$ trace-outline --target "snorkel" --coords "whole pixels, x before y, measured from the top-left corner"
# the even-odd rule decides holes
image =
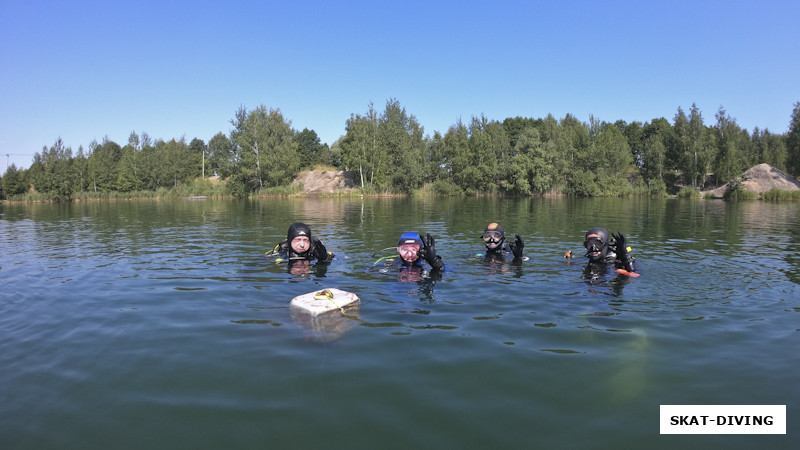
[[[592,262],[597,263],[605,261],[609,246],[609,236],[606,229],[598,227],[589,229],[585,236],[584,248],[586,248],[586,252],[585,256]]]

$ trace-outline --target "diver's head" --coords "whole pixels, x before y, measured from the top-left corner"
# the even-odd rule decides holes
[[[593,262],[602,262],[605,258],[607,254],[609,246],[609,234],[604,228],[594,227],[586,232],[584,246],[586,249],[586,256]]]
[[[485,230],[482,237],[486,246],[487,250],[495,250],[502,247],[505,237],[504,229],[500,224],[496,223],[490,223]]]
[[[287,234],[287,240],[289,243],[292,250],[298,254],[302,254],[306,252],[310,249],[311,241],[311,230],[309,226],[303,223],[298,222],[292,224],[289,228]]]
[[[416,262],[419,258],[419,251],[423,246],[423,242],[421,237],[418,233],[410,232],[402,234],[399,240],[397,249],[398,253],[403,260],[410,263]]]

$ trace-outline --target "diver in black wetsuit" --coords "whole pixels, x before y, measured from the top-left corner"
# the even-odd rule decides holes
[[[587,270],[593,267],[604,266],[612,264],[618,269],[622,269],[631,273],[635,272],[635,268],[634,263],[635,259],[629,252],[626,238],[622,233],[612,234],[610,240],[608,231],[600,227],[594,227],[587,231],[585,237],[584,246],[586,249],[586,256],[589,260]]]
[[[269,257],[277,254],[281,260],[287,260],[289,263],[289,271],[294,274],[299,274],[304,268],[307,273],[309,269],[311,261],[315,260],[319,263],[328,263],[333,260],[335,255],[327,250],[323,243],[317,238],[312,235],[310,227],[302,222],[292,223],[287,232],[287,239],[276,245],[274,249],[266,253],[265,256]]]
[[[399,237],[397,251],[400,258],[392,258],[395,266],[399,267],[398,280],[402,282],[416,282],[419,286],[419,292],[425,295],[429,301],[434,301],[433,289],[437,281],[442,280],[442,275],[445,270],[445,265],[441,257],[436,252],[434,239],[429,233],[424,240],[419,233],[407,232]],[[424,266],[425,261],[432,268],[426,275]]]
[[[501,224],[495,223],[490,223],[485,230],[482,237],[486,247],[485,255],[485,259],[491,261],[504,261],[506,256],[513,255],[513,262],[517,263],[522,261],[524,244],[521,237],[515,233],[515,241],[511,243],[506,243],[504,230]]]

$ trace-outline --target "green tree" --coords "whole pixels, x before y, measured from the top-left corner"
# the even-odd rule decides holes
[[[600,193],[595,181],[594,169],[591,164],[592,155],[590,154],[591,138],[589,125],[582,123],[571,114],[567,114],[559,123],[556,130],[545,128],[548,133],[554,135],[557,151],[560,155],[559,162],[560,170],[564,178],[564,191],[569,194],[583,196],[592,196]],[[553,127],[551,122],[548,127]]]
[[[782,170],[786,171],[787,152],[786,140],[784,136],[771,134],[768,129],[760,130],[757,126],[752,134],[753,145],[757,154],[757,159],[754,163],[766,163]]]
[[[479,182],[480,177],[477,169],[473,165],[473,160],[470,145],[470,136],[467,128],[460,119],[458,122],[450,127],[443,138],[444,168],[446,172],[450,173],[452,180],[455,184],[466,192],[475,194],[476,190],[475,183]]]
[[[468,179],[464,187],[476,192],[490,192],[497,189],[497,185],[494,183],[497,170],[497,161],[493,152],[492,137],[488,130],[489,121],[483,114],[479,117],[473,117],[469,126],[469,151],[470,167],[467,168]]]
[[[789,126],[789,130],[786,142],[787,152],[787,160],[786,167],[789,173],[796,177],[800,177],[800,102],[796,102],[791,115],[791,121]]]
[[[680,107],[675,118],[675,129],[682,152],[679,167],[683,173],[685,181],[695,187],[703,187],[707,175],[711,169],[716,155],[716,146],[713,135],[704,124],[701,112],[697,106],[693,103],[688,120]]]
[[[241,130],[237,135],[237,143],[241,151],[241,172],[243,179],[251,190],[260,190],[264,188],[288,184],[300,166],[296,142],[292,139],[293,133],[290,123],[285,120],[278,109],[268,109],[262,104],[247,115]]]
[[[648,186],[652,188],[654,184],[659,187],[664,186],[664,174],[666,159],[666,147],[662,135],[658,133],[653,133],[644,142],[642,154],[642,171],[643,177]]]
[[[635,121],[629,124],[622,120],[614,122],[615,126],[621,130],[627,141],[632,154],[634,162],[638,168],[642,166],[643,155],[644,151],[645,143],[647,137],[645,133],[645,126],[641,122]]]
[[[178,141],[172,138],[169,142],[159,141],[156,144],[156,150],[160,164],[159,178],[159,186],[164,187],[174,187],[181,183],[187,183],[200,174],[198,172],[198,167],[196,159],[200,155],[193,155],[184,140]]]
[[[7,198],[14,195],[19,195],[27,192],[28,186],[24,170],[19,170],[13,162],[7,169],[2,179],[2,191],[5,197]]]
[[[392,189],[408,192],[422,185],[428,171],[427,166],[428,154],[423,134],[424,130],[413,115],[409,115],[397,99],[388,99],[383,113],[379,116],[371,102],[365,115],[352,114],[346,125],[346,134],[335,147],[341,150],[342,163],[345,168],[357,171],[362,188],[369,186],[379,190]]]
[[[121,192],[129,192],[141,189],[141,181],[140,174],[137,173],[137,153],[140,152],[129,144],[122,148],[118,169],[117,189]]]
[[[155,145],[162,146],[161,141],[156,142],[152,142],[144,132],[140,144],[140,150],[137,156],[137,165],[139,168],[136,175],[140,174],[142,188],[148,190],[156,190],[161,187],[169,187],[169,176],[166,172],[159,149]]]
[[[142,189],[143,185],[143,175],[141,150],[139,146],[140,139],[134,130],[129,136],[128,144],[122,148],[118,169],[117,189],[122,192],[128,192]]]
[[[236,164],[233,147],[235,146],[226,135],[220,132],[210,139],[208,146],[207,168],[211,174],[217,174],[223,178],[226,178],[232,175]]]
[[[445,154],[452,170],[453,182],[467,193],[472,194],[483,192],[493,192],[499,189],[518,190],[513,179],[521,174],[519,166],[511,164],[511,150],[502,124],[496,121],[490,121],[484,114],[479,117],[473,117],[468,127],[460,121],[454,126],[449,129],[443,140]]]
[[[302,164],[302,167],[309,167],[319,163],[327,163],[327,161],[323,161],[323,154],[326,147],[321,143],[320,139],[315,131],[304,128],[301,132],[297,133],[293,137],[298,146],[298,154]]]
[[[36,177],[33,181],[37,191],[49,194],[50,198],[62,201],[70,201],[73,195],[73,183],[74,177],[71,164],[72,156],[72,152],[71,148],[64,146],[62,139],[59,137],[51,148],[44,147],[41,155],[35,154],[34,159],[40,170],[36,170]]]
[[[188,172],[190,177],[205,177],[205,168],[206,170],[205,160],[207,149],[205,142],[201,139],[194,137],[189,144],[189,151],[190,159],[185,163],[189,165]]]
[[[503,122],[503,129],[509,144],[512,149],[517,147],[518,142],[521,138],[521,135],[531,128],[541,127],[543,120],[541,119],[524,118],[518,116],[513,118],[506,118]]]
[[[521,194],[536,193],[545,193],[553,188],[557,178],[557,174],[555,170],[557,157],[555,141],[543,141],[540,130],[533,126],[527,126],[518,136],[515,152],[511,159],[512,172],[516,175],[508,181],[513,188],[509,192]]]
[[[501,122],[491,120],[486,125],[484,129],[489,138],[490,148],[490,152],[489,156],[492,161],[492,169],[490,169],[491,177],[491,184],[494,190],[500,188],[501,183],[507,185],[511,175],[510,171],[511,167],[510,163],[513,152],[504,128]]]
[[[663,118],[654,119],[643,127],[643,150],[639,163],[642,176],[649,188],[657,193],[663,193],[666,187],[666,176],[668,172],[674,172],[676,166],[670,163],[676,159],[670,159],[669,150],[676,140],[675,132],[667,119]]]
[[[682,173],[684,179],[684,183],[691,183],[691,178],[687,171],[691,169],[689,162],[694,160],[688,157],[689,153],[689,123],[688,118],[682,108],[678,106],[678,110],[673,119],[673,130],[672,139],[665,140],[665,144],[667,148],[666,159],[668,168]]]
[[[745,148],[748,140],[743,135],[741,130],[734,119],[729,116],[723,107],[720,107],[715,116],[717,120],[715,130],[717,147],[713,170],[717,184],[728,182],[740,174],[746,167],[744,147]]]
[[[569,177],[568,173],[572,163],[569,159],[573,151],[558,120],[553,117],[551,113],[542,120],[541,124],[538,128],[542,145],[544,154],[549,156],[551,187],[552,190],[567,192],[567,186]]]
[[[627,140],[620,129],[615,124],[602,123],[590,147],[590,167],[585,167],[588,173],[594,166],[595,182],[603,195],[612,195],[622,191],[627,184],[627,180],[635,171],[633,164],[633,157]]]
[[[384,186],[400,190],[402,192],[409,192],[422,185],[425,168],[426,147],[423,138],[423,129],[413,115],[409,115],[396,99],[390,99],[386,104],[386,108],[381,117],[378,129],[378,145],[386,152],[386,162],[387,166],[385,172],[387,182]]]
[[[118,176],[118,164],[121,157],[122,150],[119,145],[105,137],[102,144],[97,144],[95,140],[90,145],[90,154],[88,158],[88,171],[90,183],[90,189],[96,192],[107,192],[115,190],[117,186]]]
[[[73,188],[74,192],[86,192],[89,188],[89,178],[88,159],[85,153],[82,144],[78,149],[76,156],[71,160],[72,172],[74,176],[74,184]]]
[[[346,169],[357,169],[362,189],[367,185],[374,185],[376,169],[379,173],[383,169],[381,164],[386,158],[383,149],[378,147],[378,135],[379,119],[372,103],[370,103],[366,115],[352,114],[346,123],[346,134],[341,140],[339,146],[341,150],[342,161]]]
[[[435,131],[433,137],[427,140],[427,161],[426,180],[431,182],[450,180],[450,172],[443,137],[438,131]]]
[[[696,174],[697,180],[693,182],[693,186],[705,187],[707,175],[712,171],[714,161],[715,161],[717,150],[714,134],[705,125],[702,116],[697,106],[693,103],[690,115],[690,119],[689,123],[692,140],[692,146],[689,148],[694,156],[695,166],[694,174]]]
[[[323,164],[339,168],[343,167],[342,166],[340,148],[335,149],[327,144],[328,143],[323,143],[319,153],[319,162]],[[338,143],[338,140],[335,142]]]

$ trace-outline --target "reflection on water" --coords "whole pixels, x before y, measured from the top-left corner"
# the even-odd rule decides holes
[[[322,314],[313,314],[304,309],[292,306],[290,309],[290,314],[293,321],[301,327],[311,333],[310,338],[316,342],[329,342],[338,339],[361,322],[359,315],[360,302],[347,307],[340,311],[338,310]]]
[[[0,417],[1,448],[174,447],[204,448],[274,446],[330,447],[332,436],[347,436],[348,447],[456,445],[460,448],[518,448],[534,442],[543,447],[641,446],[666,449],[685,443],[732,447],[793,447],[800,443],[795,433],[779,437],[726,437],[682,439],[657,435],[659,404],[786,404],[789,418],[800,414],[797,391],[800,297],[800,230],[797,205],[747,202],[611,199],[336,199],[178,202],[105,202],[64,205],[0,205]],[[632,279],[608,270],[588,269],[582,257],[563,258],[567,250],[583,256],[583,233],[595,225],[628,235],[641,277]],[[373,266],[406,230],[424,230],[433,234],[448,270],[440,277]],[[291,266],[263,258],[264,252],[285,238],[287,225],[298,220],[307,223],[337,257],[330,265]],[[495,220],[524,237],[526,260],[518,264],[482,259],[481,232]],[[356,293],[362,300],[357,307],[312,318],[288,306],[294,296],[333,287]]]

